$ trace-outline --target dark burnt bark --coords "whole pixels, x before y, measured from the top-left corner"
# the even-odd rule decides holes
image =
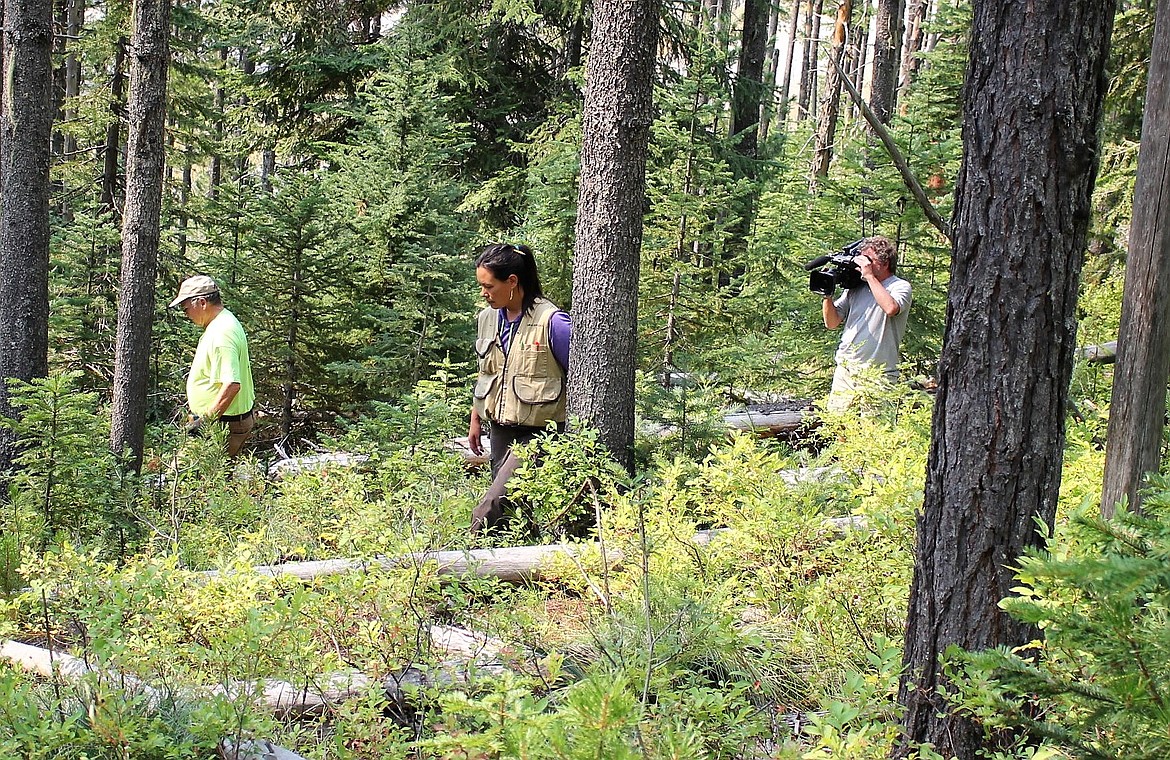
[[[116,201],[120,193],[119,171],[121,148],[121,128],[124,110],[125,68],[126,49],[128,44],[127,39],[121,36],[116,43],[115,55],[111,80],[110,117],[107,127],[104,155],[104,161],[100,200],[102,207],[116,216],[118,211]]]
[[[1040,541],[1036,522],[1053,525],[1064,444],[1064,416],[1073,361],[1077,295],[1096,171],[1107,53],[1114,9],[1114,0],[981,0],[976,2],[964,97],[964,156],[956,191],[953,261],[923,509],[917,524],[916,560],[904,652],[905,671],[899,697],[905,707],[903,757],[915,743],[930,742],[944,757],[975,758],[984,747],[981,727],[951,711],[938,692],[945,682],[938,658],[950,644],[973,650],[1025,644],[1038,632],[1008,616],[997,606],[1015,584],[1011,567],[1024,550]]]
[[[902,40],[902,29],[905,0],[878,0],[873,62],[873,73],[871,93],[869,105],[882,123],[887,124],[894,111]]]
[[[826,70],[824,99],[821,104],[816,135],[814,164],[810,179],[810,191],[816,192],[820,179],[827,176],[833,152],[840,102],[840,98],[845,65],[846,43],[851,34],[853,11],[853,0],[842,0],[838,7],[830,55],[837,65],[830,64]]]

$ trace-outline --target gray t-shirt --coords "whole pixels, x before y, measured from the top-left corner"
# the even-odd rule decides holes
[[[887,379],[896,380],[900,344],[905,333],[911,301],[911,285],[893,274],[881,282],[900,308],[898,314],[890,319],[876,302],[869,287],[865,283],[845,291],[833,304],[844,322],[843,333],[835,358],[838,365],[872,364],[883,368]]]

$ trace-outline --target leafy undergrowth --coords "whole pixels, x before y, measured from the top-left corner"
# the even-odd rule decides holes
[[[60,455],[29,465],[16,487],[0,553],[8,591],[0,615],[3,637],[74,653],[92,667],[80,681],[52,682],[0,664],[0,757],[207,758],[221,739],[265,738],[309,758],[882,758],[897,735],[896,689],[913,549],[913,529],[929,435],[929,400],[911,393],[867,407],[866,413],[825,418],[817,455],[744,435],[713,439],[700,460],[642,442],[647,464],[634,480],[607,461],[589,432],[562,437],[517,476],[517,489],[537,518],[486,540],[467,537],[468,513],[487,482],[436,442],[453,430],[451,406],[424,382],[407,406],[384,406],[333,443],[336,448],[369,456],[362,464],[269,479],[256,463],[228,464],[214,440],[161,439],[152,455],[153,469],[135,483],[116,476],[95,403],[58,378],[26,390],[24,399],[70,422],[53,442],[31,428],[18,431],[27,442]],[[489,578],[443,576],[419,552],[572,540],[583,517],[600,519],[575,552],[544,562],[538,580],[520,586]],[[259,564],[347,558],[349,569],[306,580],[253,571]],[[300,695],[329,695],[308,712],[258,707],[262,688],[278,679]],[[346,695],[329,694],[329,676],[358,673],[374,680]],[[479,643],[469,651],[441,643],[450,630]],[[430,431],[426,441],[397,436],[403,429]],[[1071,457],[1079,472],[1092,472],[1088,458]]]

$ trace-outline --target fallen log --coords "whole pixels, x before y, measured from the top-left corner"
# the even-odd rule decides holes
[[[1076,350],[1076,357],[1088,363],[1115,363],[1117,356],[1117,341],[1109,341],[1101,344],[1084,346]]]
[[[289,576],[304,580],[375,568],[400,568],[434,563],[439,576],[458,577],[496,578],[509,583],[526,583],[551,579],[544,574],[545,568],[562,559],[578,558],[596,547],[594,543],[521,546],[494,549],[458,550],[412,553],[395,557],[378,557],[370,559],[342,559],[296,562],[252,567],[255,572],[272,577]],[[785,471],[777,475],[793,485],[826,477],[841,477],[840,472],[832,468],[817,468],[810,470]],[[839,518],[826,518],[825,525],[833,531],[841,533],[866,527],[864,517],[848,516]],[[698,545],[706,545],[729,529],[719,528],[696,532],[691,540]],[[605,555],[610,568],[619,567],[625,559],[620,551],[610,548]],[[202,572],[207,578],[218,577],[221,573],[217,569]]]
[[[769,412],[747,410],[725,415],[724,420],[729,429],[744,431],[755,431],[762,434],[775,435],[795,432],[799,430],[811,419],[812,412],[804,410],[788,410]]]
[[[270,576],[290,576],[303,580],[374,568],[396,568],[434,564],[438,575],[464,577],[469,576],[483,578],[494,577],[506,582],[521,583],[543,580],[542,566],[557,556],[579,556],[583,545],[552,544],[495,549],[457,550],[412,553],[395,557],[378,557],[370,559],[340,559],[296,562],[253,567],[254,572]],[[218,577],[221,573],[217,569],[202,572],[206,577]]]
[[[426,667],[408,666],[386,679],[375,679],[357,671],[334,672],[310,680],[300,686],[277,679],[262,679],[260,690],[251,695],[252,704],[284,718],[323,714],[339,702],[361,696],[374,687],[383,690],[390,701],[400,705],[411,704],[417,689],[430,686],[463,687],[480,675],[497,677],[509,669],[509,663],[535,661],[533,652],[510,647],[502,641],[477,632],[450,626],[434,625],[428,629],[433,654],[440,658],[437,665]],[[80,657],[7,639],[0,644],[0,656],[27,671],[48,679],[77,680],[90,673],[97,673],[128,692],[147,696],[149,705],[156,708],[168,695],[139,678],[89,664]],[[277,759],[298,757],[265,741],[244,742],[237,746],[230,737],[219,744],[221,757],[245,760],[268,757],[265,753],[276,752]],[[192,700],[222,694],[232,698],[254,691],[256,683],[240,681],[224,685],[187,687],[184,691]]]
[[[264,740],[257,741],[252,740],[236,743],[230,739],[224,739],[216,750],[220,760],[306,760],[303,757]]]
[[[724,425],[732,431],[754,431],[765,437],[797,433],[815,421],[816,415],[811,403],[804,401],[782,401],[752,405],[742,410],[726,412],[723,416]],[[490,461],[490,442],[487,436],[481,436],[482,455],[472,452],[466,437],[448,439],[444,444],[445,449],[460,456],[468,466],[475,467]],[[673,426],[649,423],[641,426],[638,432],[652,436],[664,436],[676,431]]]

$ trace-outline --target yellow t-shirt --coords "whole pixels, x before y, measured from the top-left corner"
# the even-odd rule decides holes
[[[207,325],[199,341],[187,380],[186,388],[189,407],[194,414],[204,416],[209,412],[224,386],[239,381],[241,388],[224,414],[234,415],[246,413],[252,409],[255,397],[247,340],[244,330],[235,316],[225,308]]]

